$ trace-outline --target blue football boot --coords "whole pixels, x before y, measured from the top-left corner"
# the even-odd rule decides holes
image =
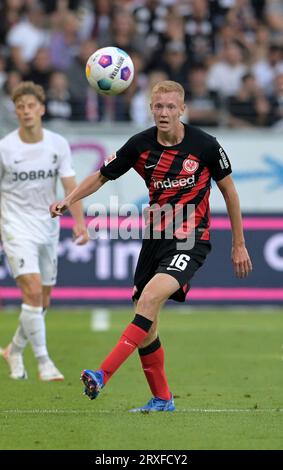
[[[164,411],[166,412],[170,412],[174,411],[176,407],[175,406],[173,397],[171,394],[171,398],[168,400],[161,399],[157,397],[154,397],[150,399],[148,403],[144,406],[139,408],[129,410],[131,411],[129,412],[139,412],[144,413]]]
[[[104,385],[104,374],[102,370],[92,371],[94,370],[84,370],[82,373],[80,378],[84,384],[85,388],[84,390],[84,394],[88,396],[90,400],[96,399]]]

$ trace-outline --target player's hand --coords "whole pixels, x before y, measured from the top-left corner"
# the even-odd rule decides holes
[[[232,261],[233,263],[236,276],[240,278],[244,278],[247,277],[252,270],[252,263],[246,248],[244,245],[240,245],[242,246],[233,246],[232,249]]]
[[[73,228],[73,238],[74,242],[78,245],[82,245],[86,244],[89,239],[87,228],[86,229],[85,225],[79,224],[75,224]]]
[[[62,200],[64,201],[55,202],[49,206],[49,211],[52,218],[63,215],[63,213],[67,210],[69,206],[67,202],[68,201]]]

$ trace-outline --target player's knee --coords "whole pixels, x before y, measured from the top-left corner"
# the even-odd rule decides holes
[[[42,304],[42,293],[41,286],[39,286],[31,284],[28,288],[25,289],[24,296],[24,301],[29,304],[32,305],[37,306]]]
[[[163,302],[163,298],[156,292],[151,289],[145,287],[139,299],[137,306],[141,311],[147,312],[153,310],[157,310],[158,312],[160,307]]]

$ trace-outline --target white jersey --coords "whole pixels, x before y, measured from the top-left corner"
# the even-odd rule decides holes
[[[22,141],[17,130],[10,133],[0,141],[0,187],[1,191],[0,204],[0,228],[3,241],[8,242],[17,239],[28,239],[40,243],[49,243],[59,238],[59,220],[50,218],[49,206],[56,198],[56,185],[58,178],[70,177],[75,175],[72,165],[70,148],[66,139],[56,133],[43,129],[43,139],[36,143],[26,143]]]

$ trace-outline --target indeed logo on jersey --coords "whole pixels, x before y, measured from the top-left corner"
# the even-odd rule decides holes
[[[153,183],[154,189],[167,189],[174,188],[193,187],[195,184],[195,175],[192,175],[187,178],[183,178],[185,177],[179,179],[171,180],[168,178],[162,181],[158,181],[154,179],[153,178],[154,184]]]
[[[25,171],[18,172],[13,172],[12,175],[12,182],[21,181],[32,180],[45,179],[50,178],[57,177],[59,173],[58,169],[51,169],[47,171],[43,170],[25,172]]]
[[[221,159],[219,159],[219,163],[221,168],[222,169],[226,168],[225,169],[229,168],[230,165],[229,164],[228,158],[224,150],[220,147],[219,150],[219,154],[220,152]]]

